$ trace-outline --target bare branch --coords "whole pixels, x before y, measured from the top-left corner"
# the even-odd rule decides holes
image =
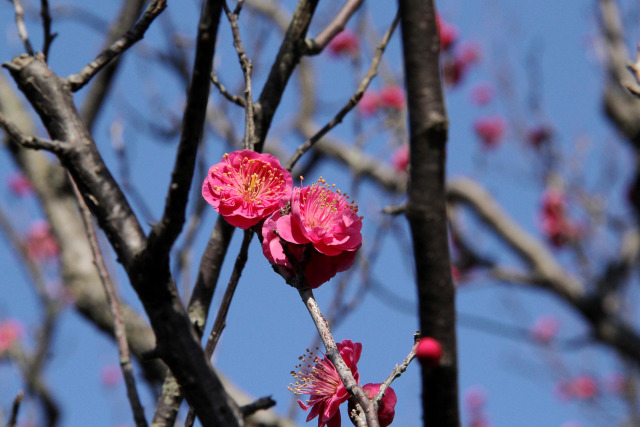
[[[0,127],[17,143],[26,148],[37,149],[37,150],[42,149],[57,154],[61,154],[70,148],[70,145],[64,142],[58,141],[53,141],[31,136],[26,136],[0,112]]]
[[[245,99],[237,95],[231,94],[226,88],[219,80],[215,72],[211,72],[211,81],[218,89],[221,95],[223,95],[226,99],[235,104],[243,108],[247,105]]]
[[[296,149],[296,151],[288,161],[286,165],[286,169],[291,171],[297,162],[302,156],[308,150],[319,140],[332,129],[339,124],[346,115],[350,111],[357,105],[373,78],[377,75],[377,71],[381,58],[392,35],[399,21],[399,15],[396,15],[391,25],[376,48],[376,53],[368,70],[365,76],[360,83],[356,91],[352,96],[347,103],[336,115],[332,120]]]
[[[18,34],[24,45],[27,52],[30,56],[34,56],[35,53],[30,42],[24,20],[24,10],[19,0],[9,0],[13,3],[15,11],[15,20]]]
[[[307,39],[305,42],[307,48],[306,55],[314,55],[319,54],[336,35],[345,29],[347,23],[352,16],[359,8],[363,2],[363,0],[346,0],[345,3],[333,20],[312,40]]]
[[[24,397],[24,391],[19,391],[15,397],[13,402],[11,411],[9,419],[6,425],[8,427],[12,427],[16,426],[19,409],[21,404]]]
[[[74,92],[80,89],[87,84],[96,73],[97,73],[111,61],[144,37],[144,33],[155,19],[166,7],[166,0],[153,0],[142,17],[133,28],[121,37],[108,48],[100,53],[94,60],[84,67],[81,71],[66,78],[70,88]]]
[[[41,15],[43,27],[43,36],[44,38],[42,51],[46,60],[48,57],[49,50],[53,41],[57,35],[56,33],[51,33],[51,17],[49,5],[49,0],[41,0]]]

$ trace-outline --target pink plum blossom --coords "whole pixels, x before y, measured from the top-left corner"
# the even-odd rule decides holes
[[[553,135],[553,131],[549,126],[543,125],[539,125],[529,129],[526,135],[527,141],[536,148],[540,148],[543,144],[547,142],[551,139]]]
[[[20,197],[24,197],[30,195],[33,191],[33,187],[31,183],[23,174],[19,173],[14,173],[9,176],[8,181],[8,186],[10,190],[15,196]]]
[[[101,373],[101,379],[103,384],[107,387],[112,387],[118,384],[123,378],[122,373],[120,366],[113,364],[102,367]]]
[[[369,90],[364,92],[358,104],[358,109],[363,116],[369,116],[374,115],[377,111],[380,104],[380,100],[379,95],[375,92]]]
[[[377,411],[379,422],[381,427],[387,427],[392,423],[395,416],[395,406],[397,402],[397,397],[395,392],[391,387],[387,387],[384,392],[384,394],[378,404],[378,413]],[[373,399],[380,389],[381,384],[376,384],[370,383],[363,386],[362,387],[370,399]],[[351,401],[348,403],[349,413],[351,413],[355,408]]]
[[[383,88],[379,93],[380,105],[387,108],[394,109],[399,111],[405,108],[405,99],[404,90],[400,86],[394,85],[390,85]]]
[[[433,338],[429,337],[422,337],[419,341],[416,351],[416,356],[422,365],[426,367],[433,368],[439,364],[443,354],[442,346],[441,346],[440,342]]]
[[[9,319],[0,323],[0,354],[5,352],[19,339],[22,332],[23,328],[22,324],[18,321],[14,319]]]
[[[290,198],[290,212],[286,213],[284,208],[275,212],[264,224],[262,231],[263,241],[262,248],[265,256],[288,281],[295,276],[295,271],[282,246],[281,239],[287,243],[287,247],[298,263],[306,261],[304,275],[310,287],[315,288],[329,280],[339,272],[345,271],[353,265],[356,253],[362,242],[362,217],[357,215],[358,207],[353,202],[349,203],[347,195],[326,185],[325,180],[320,178],[318,182],[303,188],[295,187]]]
[[[496,148],[502,139],[506,128],[505,120],[500,116],[490,116],[488,117],[484,117],[477,119],[474,123],[474,129],[476,134],[482,142],[485,148]]]
[[[290,384],[289,390],[300,395],[307,394],[311,396],[305,403],[298,399],[299,406],[304,410],[311,410],[306,420],[307,422],[318,416],[318,427],[340,427],[341,421],[339,406],[348,400],[350,396],[346,390],[333,364],[326,356],[322,358],[308,351],[307,355],[301,356],[302,363],[296,367],[301,371],[291,373],[296,379],[296,384]],[[336,345],[340,355],[351,372],[355,380],[359,383],[359,376],[357,364],[360,358],[363,344],[353,342],[349,340],[344,340]]]
[[[244,229],[248,229],[270,215],[278,209],[282,198],[291,196],[292,179],[288,171],[283,168],[277,158],[269,154],[262,154],[249,150],[242,150],[223,155],[223,161],[211,167],[203,184],[202,193],[206,201],[214,207],[216,211],[222,215],[229,224]]]
[[[566,215],[566,200],[563,194],[559,190],[553,189],[549,189],[542,195],[542,209],[540,223],[542,230],[554,247],[562,247],[569,241],[577,236],[577,229],[569,220]]]
[[[470,95],[472,102],[477,105],[482,106],[490,103],[493,99],[495,95],[495,91],[493,87],[488,83],[480,83],[472,88]]]
[[[475,64],[480,61],[482,53],[481,46],[477,43],[472,41],[465,41],[458,46],[456,50],[456,55],[457,59],[468,66]]]
[[[47,221],[43,220],[34,221],[29,228],[25,241],[25,245],[29,258],[35,261],[43,261],[52,258],[57,257],[59,253],[59,247],[57,241],[51,232],[51,228]]]
[[[589,375],[585,374],[575,378],[571,383],[571,388],[572,394],[576,399],[583,400],[589,400],[595,398],[599,393],[599,389],[597,384],[594,378]]]
[[[394,152],[391,162],[395,170],[399,172],[406,172],[409,164],[409,144],[404,144]]]
[[[560,321],[554,316],[550,315],[546,315],[542,316],[536,320],[531,329],[531,335],[534,340],[539,343],[544,344],[548,344],[556,338],[560,325]]]
[[[339,33],[329,42],[328,47],[329,51],[333,56],[346,55],[352,55],[357,53],[359,49],[359,40],[357,34],[349,29],[346,29]]]
[[[459,31],[456,26],[445,21],[438,14],[436,17],[436,21],[438,30],[440,37],[440,41],[441,51],[448,51],[458,38]]]

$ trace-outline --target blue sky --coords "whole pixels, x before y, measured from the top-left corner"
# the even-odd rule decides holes
[[[587,135],[583,170],[562,169],[568,175],[582,173],[591,192],[598,188],[597,173],[586,175],[584,170],[599,170],[606,155],[622,170],[630,170],[629,154],[601,114],[602,73],[598,58],[595,6],[592,2],[576,0],[557,1],[489,0],[474,2],[443,0],[438,3],[444,19],[460,27],[460,39],[478,41],[484,50],[481,63],[471,70],[461,85],[446,92],[451,125],[448,153],[448,175],[464,175],[480,180],[525,229],[537,235],[536,212],[542,188],[534,154],[511,127],[500,149],[488,154],[480,148],[472,132],[472,121],[484,114],[505,115],[510,123],[548,121],[557,133],[555,143],[567,165],[577,158],[577,142]],[[598,347],[550,353],[521,340],[509,339],[478,331],[461,321],[459,332],[460,391],[482,386],[488,396],[487,412],[493,426],[560,426],[573,419],[585,426],[603,425],[624,414],[622,405],[606,397],[591,406],[559,401],[553,390],[558,377],[557,362],[569,367],[572,372],[604,375],[618,368],[608,350]],[[272,272],[255,241],[214,360],[215,366],[253,396],[274,395],[279,413],[287,413],[292,398],[286,387],[299,355],[313,342],[315,330],[297,293]],[[160,215],[177,141],[159,142],[127,120],[133,107],[162,127],[169,124],[146,99],[156,95],[174,114],[180,114],[184,91],[174,76],[146,58],[141,47],[123,65],[118,81],[93,135],[109,166],[117,167],[107,128],[117,118],[125,119],[125,138],[130,155],[132,178],[154,214]],[[71,310],[64,311],[45,375],[65,411],[62,426],[114,426],[132,423],[122,385],[107,390],[100,382],[101,368],[118,362],[115,346]],[[335,338],[362,342],[364,347],[359,368],[362,382],[381,382],[408,353],[417,323],[411,270],[402,246],[409,239],[404,219],[394,221],[400,240],[388,235],[372,275],[387,289],[408,303],[402,310],[370,292],[360,306],[334,332]],[[561,336],[568,338],[584,334],[584,327],[568,308],[542,292],[497,285],[481,277],[459,291],[458,312],[483,316],[512,326],[526,328],[541,314],[554,313],[562,320]],[[31,329],[38,325],[38,302],[10,248],[0,240],[0,318],[16,317]],[[60,76],[76,72],[93,57],[103,42],[100,34],[78,21],[54,20],[54,31],[59,33],[51,51],[50,64]],[[308,60],[315,68],[320,102],[318,122],[329,119],[349,97],[356,81],[348,62],[321,55]],[[420,426],[419,379],[417,364],[393,384],[398,397],[395,426]],[[221,80],[237,90],[241,75],[230,41],[228,22],[222,21],[216,65]],[[299,93],[293,79],[271,131],[290,152],[301,140],[288,131]],[[365,218],[365,234],[370,236],[381,208],[393,201],[365,182],[357,200]],[[6,189],[0,189],[1,205],[10,211],[20,231],[41,215],[33,201],[15,200]],[[0,4],[0,14],[5,42],[0,44],[0,59],[4,62],[23,51],[16,36],[10,2]],[[198,11],[197,2],[170,3],[169,8],[174,24],[187,40],[193,40]],[[381,159],[388,158],[391,137],[375,120],[363,121],[363,132],[369,139],[367,148]],[[397,32],[391,41],[383,73],[373,83],[374,90],[402,75],[399,36]],[[21,382],[7,363],[0,365],[0,404],[6,411]],[[387,28],[394,13],[395,2],[365,3],[378,35]],[[469,90],[479,82],[489,82],[499,89],[496,101],[481,109],[469,103]],[[109,21],[117,12],[117,2],[52,2],[52,6],[78,4]],[[337,165],[327,162],[316,173],[348,190],[350,177]],[[213,209],[206,216],[193,253],[196,265],[216,218]],[[479,229],[478,243],[501,259],[515,262],[500,244]],[[209,135],[205,151],[208,164],[216,163],[227,149],[219,138]],[[340,2],[321,3],[311,34],[316,34]],[[261,87],[272,58],[267,54],[255,60],[254,87]],[[220,280],[221,287],[227,280],[242,237],[236,234]],[[115,266],[124,298],[135,307],[140,307],[120,268]],[[144,41],[145,47],[162,46],[162,25],[153,25]],[[622,210],[624,178],[607,195],[609,204]],[[353,123],[348,120],[330,134],[348,141],[355,139]],[[334,280],[315,292],[322,308],[330,305]],[[41,46],[40,25],[33,18],[26,21],[34,45]],[[525,103],[533,87],[543,106],[535,116]],[[6,153],[0,156],[0,180],[15,170]],[[237,129],[242,129],[243,111],[234,105],[226,105]],[[277,47],[278,35],[266,38],[260,52],[270,53]],[[530,56],[535,57],[539,86],[532,87]],[[146,410],[150,415],[155,402],[142,386]],[[629,16],[638,16],[637,5],[626,5]],[[241,26],[242,35],[265,28]],[[221,103],[221,97],[213,89],[212,102]],[[298,421],[302,424],[306,415],[298,410]],[[246,43],[250,57],[255,45]],[[24,414],[36,406],[27,404]],[[637,37],[637,27],[628,34]],[[81,102],[83,91],[75,96]]]

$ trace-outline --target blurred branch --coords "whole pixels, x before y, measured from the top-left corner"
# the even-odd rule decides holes
[[[11,411],[9,419],[6,425],[8,427],[12,427],[16,426],[19,409],[21,405],[22,401],[24,397],[24,391],[19,391],[16,395],[13,402]]]
[[[19,36],[23,43],[28,55],[33,56],[35,55],[35,51],[34,51],[30,42],[24,20],[24,10],[19,0],[10,0],[13,4],[15,12],[15,21]]]
[[[155,19],[166,7],[166,0],[153,0],[140,20],[132,28],[119,38],[106,49],[101,52],[96,58],[77,73],[67,77],[66,81],[71,91],[75,92],[87,84],[91,79],[95,75],[111,61],[143,38],[144,34]]]
[[[309,39],[305,40],[307,50],[304,54],[311,55],[319,54],[334,37],[339,33],[344,30],[349,20],[362,4],[363,0],[346,0],[344,5],[329,24],[313,39]]]
[[[360,83],[356,91],[351,97],[345,106],[337,113],[335,117],[306,141],[298,147],[286,164],[286,169],[291,171],[297,162],[302,156],[306,152],[318,141],[333,128],[342,122],[343,118],[356,106],[362,97],[372,80],[377,74],[378,65],[389,41],[399,21],[399,15],[396,15],[390,27],[387,31],[378,45],[370,66],[365,76]]]

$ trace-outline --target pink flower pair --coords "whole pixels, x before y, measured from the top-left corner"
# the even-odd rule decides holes
[[[328,186],[322,178],[311,186],[292,189],[292,179],[288,171],[282,168],[278,159],[268,154],[261,154],[248,150],[225,154],[223,161],[211,167],[203,185],[203,197],[232,225],[245,229],[249,228],[266,219],[261,232],[263,239],[262,248],[265,256],[288,282],[296,278],[296,268],[302,269],[308,286],[315,288],[353,265],[356,253],[361,245],[361,218],[357,213],[358,207],[352,202],[348,203],[348,196]]]
[[[291,384],[289,389],[296,394],[307,394],[311,396],[305,403],[298,399],[299,406],[305,411],[311,409],[306,422],[318,417],[318,427],[341,427],[341,419],[339,406],[348,400],[350,396],[343,384],[333,364],[326,356],[322,358],[308,351],[308,354],[300,358],[302,362],[297,368],[299,372],[292,371],[292,375],[297,379],[296,384]],[[337,345],[340,355],[351,372],[355,380],[359,383],[359,376],[357,364],[360,358],[362,347],[362,343],[355,343],[350,340],[344,340]],[[392,388],[388,387],[378,405],[378,416],[381,427],[388,427],[392,422],[395,415],[396,394]],[[370,399],[376,395],[380,388],[381,384],[367,384],[362,387]],[[355,407],[349,402],[349,412]]]

